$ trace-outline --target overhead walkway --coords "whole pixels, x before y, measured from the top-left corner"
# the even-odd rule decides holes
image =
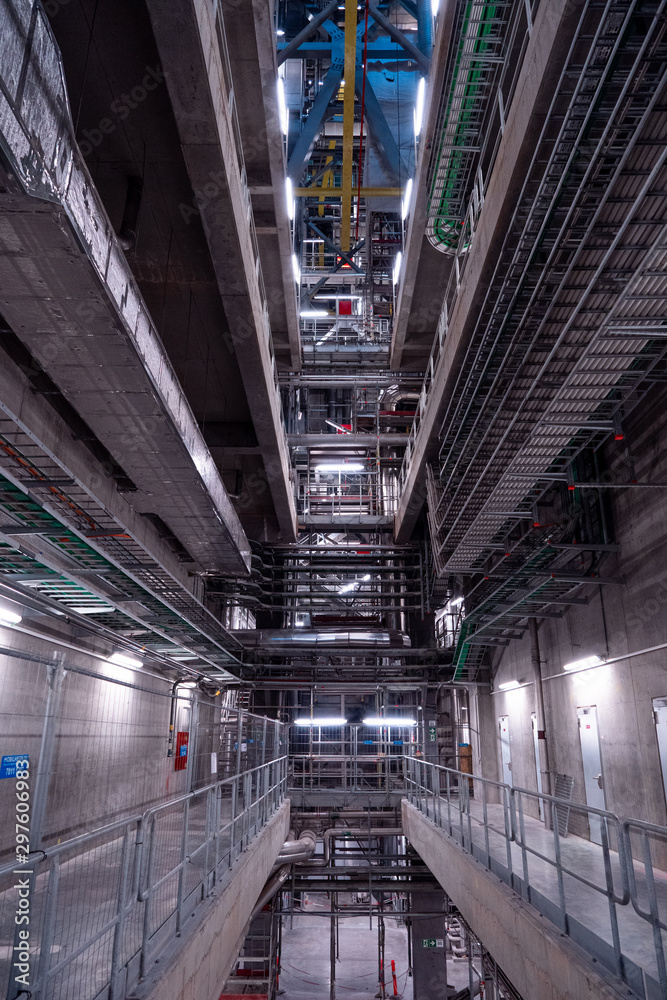
[[[656,866],[664,863],[667,829],[635,820],[620,821],[614,814],[475,777],[406,757],[408,794],[403,804],[403,825],[407,837],[523,996],[534,996],[537,983],[544,985],[539,997],[622,996],[656,1000],[667,995],[663,933],[667,926],[667,873]],[[553,813],[553,830],[526,812],[536,812],[538,807]],[[583,832],[590,825],[591,840],[567,832],[568,823]]]

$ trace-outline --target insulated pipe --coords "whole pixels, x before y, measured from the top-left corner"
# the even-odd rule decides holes
[[[351,828],[337,827],[326,830],[323,835],[324,853],[324,862],[325,866],[329,863],[331,850],[331,840],[337,837],[348,839],[367,839],[373,836],[403,836],[403,827],[372,828]]]
[[[290,872],[290,865],[284,865],[275,875],[268,880],[253,910],[250,920],[253,920],[280,889],[288,877]]]
[[[314,831],[307,829],[302,832],[298,840],[288,841],[284,843],[278,856],[274,864],[274,868],[283,864],[291,864],[295,862],[307,860],[312,857],[315,851],[317,843],[317,836]]]
[[[356,818],[368,818],[369,814],[369,810],[345,810],[332,808],[330,809],[324,809],[320,815],[309,812],[293,811],[291,815],[293,819],[317,820],[332,815],[341,819]],[[396,809],[385,809],[371,812],[371,819],[375,819],[387,817],[394,819],[396,816]]]
[[[425,56],[430,59],[432,53],[433,41],[433,22],[432,5],[431,0],[417,0],[418,43],[418,47]]]
[[[531,661],[533,670],[536,705],[536,714],[538,751],[539,757],[538,764],[542,781],[542,790],[547,794],[551,794],[551,779],[548,744],[546,733],[546,721],[542,681],[541,660],[538,633],[537,619],[532,617],[528,619],[530,639]],[[544,801],[543,806],[543,821],[547,829],[552,829],[552,811]]]
[[[307,860],[314,854],[317,843],[317,837],[314,831],[307,829],[302,832],[298,840],[289,840],[284,843],[279,854],[276,859],[272,874],[263,889],[251,915],[251,921],[256,916],[280,889],[288,877],[293,863]]]

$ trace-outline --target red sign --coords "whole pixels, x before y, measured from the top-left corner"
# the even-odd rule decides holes
[[[188,732],[178,732],[176,740],[176,752],[174,766],[174,770],[182,770],[187,768],[187,761],[189,734]]]

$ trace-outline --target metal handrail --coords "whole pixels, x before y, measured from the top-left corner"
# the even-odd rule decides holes
[[[513,888],[531,905],[539,904],[539,910],[556,924],[563,933],[578,940],[578,920],[568,913],[564,877],[570,878],[605,897],[608,902],[613,956],[606,953],[604,944],[594,956],[620,978],[637,989],[637,976],[644,974],[622,951],[617,907],[629,907],[652,928],[659,984],[663,995],[667,996],[667,970],[661,932],[667,929],[667,922],[660,915],[649,837],[658,837],[667,845],[667,828],[634,819],[622,820],[614,813],[577,802],[507,784],[412,757],[405,757],[407,796],[412,803],[464,849]],[[560,807],[600,819],[601,848],[605,884],[596,883],[563,859],[557,811]],[[528,843],[524,819],[524,801],[526,797],[542,803],[543,810],[550,806],[554,848],[553,858]],[[528,865],[529,854],[552,866],[557,872],[558,904],[552,903],[531,884]],[[643,859],[648,909],[640,905],[638,884],[633,865],[631,836],[633,832],[642,835]],[[490,790],[501,800],[505,831],[491,825],[487,808]],[[500,834],[505,840],[505,870],[491,853],[490,833]],[[481,792],[481,817],[472,813],[470,785]],[[513,868],[512,843],[521,851],[521,876]],[[474,841],[472,823],[484,827],[484,847]],[[621,886],[616,886],[612,857],[616,854]],[[577,941],[589,952],[592,935],[588,929],[585,939]],[[452,815],[452,809],[458,814],[457,822]]]
[[[268,821],[285,797],[287,785],[287,755],[282,756],[171,799],[139,814],[134,814],[35,853],[21,865],[14,863],[0,867],[0,876],[14,875],[24,869],[29,876],[30,892],[34,896],[38,877],[48,875],[48,884],[41,886],[45,899],[36,979],[30,985],[31,996],[36,1000],[47,996],[49,983],[105,935],[113,934],[113,945],[108,977],[103,987],[108,987],[110,1000],[121,1000],[127,988],[126,969],[139,956],[139,978],[144,978],[152,961],[156,935],[160,932],[160,949],[166,941],[161,932],[168,920],[173,920],[168,937],[180,935],[184,921],[186,901],[197,906],[207,899],[221,878],[220,865],[228,870],[253,837]],[[53,966],[50,962],[55,927],[58,923],[58,901],[62,858],[69,853],[66,864],[79,859],[105,839],[118,840],[113,834],[123,834],[118,882],[115,888],[115,911]],[[160,817],[175,809],[182,808],[181,824],[169,834],[180,843],[179,862],[170,865],[168,873],[154,877]],[[162,887],[176,879],[175,900],[167,902],[169,912],[160,914],[158,928],[151,925],[153,902]],[[189,849],[191,804],[203,798],[206,802],[204,825],[194,850]],[[125,942],[124,929],[136,906],[142,906],[140,942],[135,947]],[[197,884],[186,888],[186,874],[193,861],[203,856]],[[231,802],[230,817],[223,822],[221,806],[224,791]],[[68,993],[86,999],[73,983]],[[23,992],[17,983],[14,996],[19,997]],[[60,916],[60,926],[66,926],[70,921]],[[227,835],[229,841],[223,851],[220,846]]]

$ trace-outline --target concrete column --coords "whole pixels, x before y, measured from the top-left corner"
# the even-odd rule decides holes
[[[427,893],[414,893],[411,898],[411,908],[419,914],[434,910],[433,917],[418,916],[412,919],[411,930],[412,937],[413,987],[415,1000],[441,1000],[446,995],[447,973],[445,947],[445,924],[443,912],[445,908],[445,893],[429,892]],[[387,961],[392,958],[388,954]]]

